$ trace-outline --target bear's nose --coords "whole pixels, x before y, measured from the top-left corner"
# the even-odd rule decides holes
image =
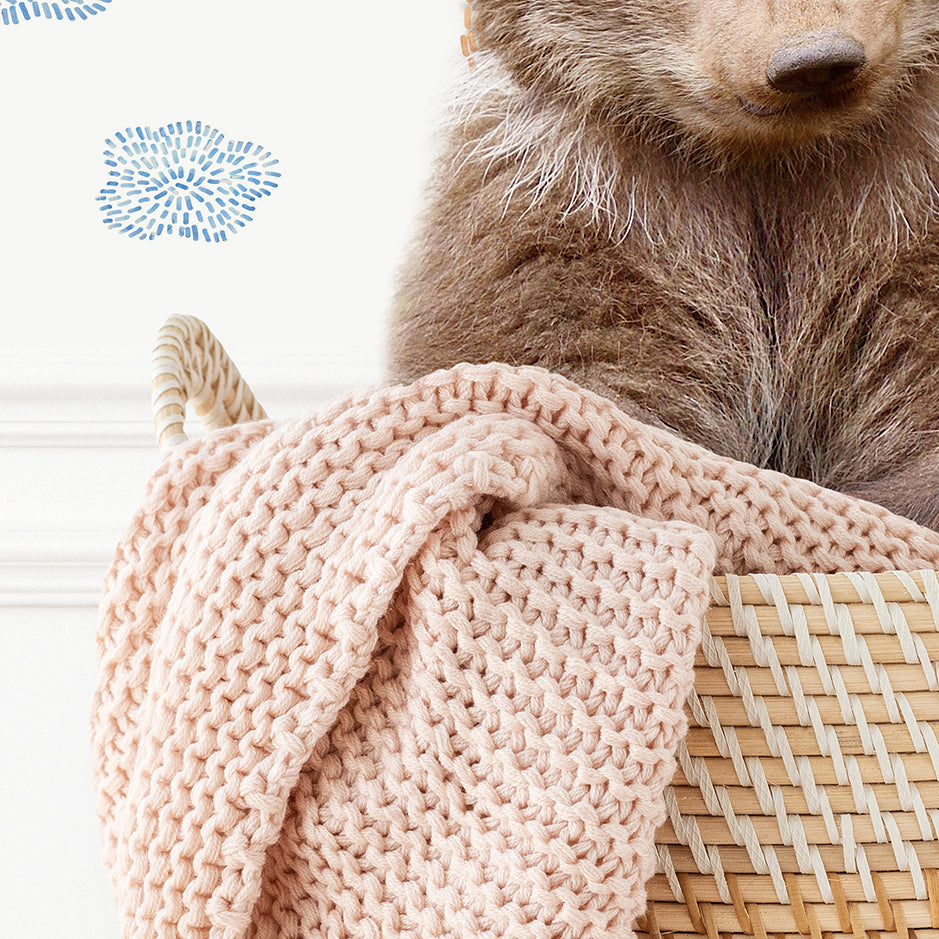
[[[865,49],[858,41],[838,31],[827,31],[797,37],[787,42],[773,54],[767,68],[767,78],[772,88],[785,93],[818,93],[844,87],[855,79],[866,63]]]

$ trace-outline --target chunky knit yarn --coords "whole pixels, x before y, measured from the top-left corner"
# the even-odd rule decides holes
[[[98,633],[100,676],[92,714],[94,762],[106,856],[126,937],[361,937],[367,939],[629,937],[654,865],[654,829],[664,819],[663,794],[686,723],[683,712],[711,571],[876,570],[939,566],[939,536],[872,505],[719,457],[627,418],[608,402],[538,369],[490,365],[438,372],[412,385],[348,397],[303,420],[241,424],[175,449],[160,466],[108,574]]]

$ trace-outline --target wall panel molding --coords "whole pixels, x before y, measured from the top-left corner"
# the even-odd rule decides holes
[[[152,438],[149,389],[151,370],[149,358],[114,351],[89,353],[78,350],[75,355],[51,354],[38,350],[16,350],[0,347],[0,446],[146,446]],[[377,358],[283,354],[260,356],[238,361],[240,371],[271,416],[280,419],[299,416],[327,400],[348,391],[374,385],[382,380],[382,362]]]
[[[96,608],[100,599],[104,575],[114,553],[117,540],[110,531],[83,531],[66,529],[61,531],[4,531],[0,546],[0,608]]]
[[[141,486],[159,458],[150,415],[150,359],[117,351],[68,353],[0,348],[0,486],[5,495],[0,502],[0,608],[77,608],[93,610],[99,602],[103,577],[120,536],[142,494]],[[237,364],[272,419],[302,416],[332,397],[378,384],[382,374],[380,362],[364,358],[260,354]],[[197,420],[186,424],[191,436],[202,432]]]

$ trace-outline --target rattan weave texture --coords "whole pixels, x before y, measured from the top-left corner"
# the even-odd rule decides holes
[[[669,820],[658,833],[659,872],[649,885],[649,909],[638,927],[653,936],[696,934],[712,937],[821,936],[924,935],[939,928],[939,693],[939,580],[934,572],[912,573],[716,577],[689,705],[691,728],[679,752],[679,768],[667,797]]]
[[[191,404],[206,428],[220,428],[241,422],[263,419],[267,415],[218,340],[203,322],[192,316],[172,316],[161,328],[152,358],[153,366],[151,389],[152,408],[158,442],[164,450],[187,439],[184,429],[187,402]]]

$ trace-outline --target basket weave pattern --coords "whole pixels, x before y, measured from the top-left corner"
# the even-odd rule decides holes
[[[667,799],[669,821],[658,833],[659,872],[649,884],[649,908],[640,927],[650,934],[705,934],[714,939],[724,936],[852,935],[860,939],[880,930],[905,937],[910,929],[939,929],[939,743],[936,732],[939,725],[939,582],[934,572],[913,573],[716,577],[689,705],[691,725]]]

